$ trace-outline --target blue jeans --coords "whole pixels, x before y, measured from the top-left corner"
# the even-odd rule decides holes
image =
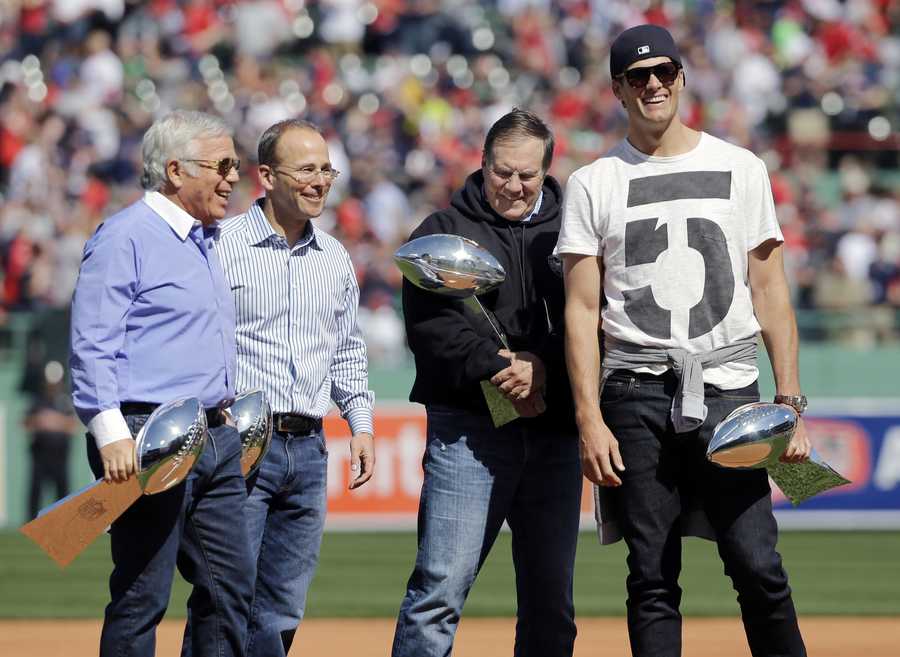
[[[307,435],[297,435],[274,432],[270,449],[255,476],[249,495],[245,512],[252,553],[257,556],[257,578],[248,631],[247,657],[282,657],[288,653],[297,627],[303,616],[307,592],[317,566],[326,513],[327,452],[323,432],[317,431]]]
[[[776,548],[777,526],[772,511],[769,482],[765,470],[732,470],[713,465],[704,456],[716,424],[736,407],[759,399],[757,383],[738,390],[723,390],[705,385],[708,418],[697,431],[675,434],[669,412],[677,382],[672,372],[657,376],[618,371],[609,376],[601,398],[603,418],[618,441],[625,468],[622,487],[610,489],[616,509],[616,517],[628,546],[627,612],[630,641],[633,657],[678,657],[681,653],[681,626],[680,603],[681,533],[678,519],[686,504],[698,503],[706,513],[715,532],[718,551],[735,588],[750,649],[753,657],[800,656],[806,655],[785,571]]]
[[[114,567],[110,580],[111,601],[106,608],[100,648],[101,657],[152,657],[155,653],[155,631],[167,608],[176,564],[183,577],[194,586],[187,605],[193,628],[185,647],[198,657],[227,657],[244,655],[247,622],[255,573],[243,518],[246,489],[240,469],[240,439],[234,428],[222,426],[211,429],[204,449],[184,483],[162,493],[140,497],[111,527],[111,548]],[[103,476],[103,467],[93,437],[88,435],[88,458],[95,476]],[[125,418],[134,436],[147,419],[148,415],[130,415]]]
[[[489,418],[455,410],[431,407],[427,414],[427,444],[423,462],[424,478],[418,517],[418,553],[399,613],[393,645],[393,657],[449,656],[466,597],[505,520],[511,528],[518,606],[514,655],[521,657],[571,657],[576,633],[572,592],[574,563],[579,523],[582,482],[577,441],[572,433],[552,435],[537,431],[533,422],[520,419],[495,430]]]

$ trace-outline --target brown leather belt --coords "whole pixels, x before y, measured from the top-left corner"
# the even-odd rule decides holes
[[[318,418],[313,418],[297,414],[289,413],[273,413],[273,426],[274,430],[282,433],[305,435],[321,430],[322,426],[322,420]]]

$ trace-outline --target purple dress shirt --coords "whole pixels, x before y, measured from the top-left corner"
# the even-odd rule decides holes
[[[235,333],[233,300],[216,253],[217,229],[206,229],[161,194],[152,193],[106,220],[86,243],[72,306],[71,339],[71,368],[74,405],[81,419],[93,431],[99,447],[127,436],[118,431],[96,431],[97,418],[104,414],[122,418],[117,409],[122,401],[161,403],[189,396],[197,397],[205,406],[212,407],[234,394]],[[118,428],[125,422],[99,423]]]

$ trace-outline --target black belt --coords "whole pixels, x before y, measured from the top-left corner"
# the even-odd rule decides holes
[[[133,402],[129,401],[120,403],[120,410],[123,415],[149,415],[161,405],[159,404],[140,402]],[[224,415],[218,407],[205,409],[208,427],[215,428],[224,424],[225,420]]]
[[[274,430],[282,433],[305,435],[321,430],[323,421],[319,418],[314,418],[292,413],[273,413],[273,426]]]

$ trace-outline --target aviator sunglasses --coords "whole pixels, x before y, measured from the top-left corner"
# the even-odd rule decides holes
[[[216,171],[221,177],[227,177],[232,169],[239,171],[241,162],[239,158],[233,158],[228,157],[216,160],[192,159],[184,161],[195,163],[205,168],[212,169]]]
[[[661,84],[667,87],[673,84],[676,80],[681,67],[672,62],[664,62],[654,66],[648,67],[629,69],[619,76],[624,78],[632,88],[639,89],[643,89],[648,84],[651,73],[658,79]]]

